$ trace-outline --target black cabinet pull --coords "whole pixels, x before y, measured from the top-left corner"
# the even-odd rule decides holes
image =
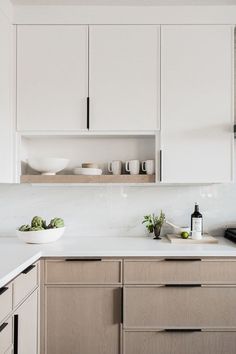
[[[102,259],[100,258],[66,258],[65,261],[68,262],[93,262],[102,261]]]
[[[203,285],[199,284],[166,284],[163,286],[168,287],[200,287]]]
[[[89,131],[90,127],[90,99],[91,98],[87,97],[87,128]]]
[[[124,290],[125,289],[121,288],[121,318],[120,323],[123,324],[123,319],[124,315],[123,317],[124,307]]]
[[[7,327],[8,323],[4,322],[6,323],[3,323],[0,327],[0,331],[1,333],[4,329],[5,328]]]
[[[28,267],[23,271],[22,270],[22,274],[26,274],[30,272],[34,267],[35,269],[35,265],[31,265]]]
[[[160,150],[160,182],[162,182],[162,150]]]
[[[7,291],[8,289],[8,287],[3,287],[1,288],[0,289],[0,295],[1,295]]]
[[[192,258],[194,259],[186,258],[166,258],[163,260],[168,261],[182,261],[191,262],[200,261],[203,259],[197,258]]]
[[[13,353],[16,354],[18,354],[18,325],[19,319],[18,315],[14,315],[14,349]]]
[[[165,332],[200,332],[203,330],[199,329],[192,329],[188,328],[184,329],[178,328],[180,329],[164,329]]]

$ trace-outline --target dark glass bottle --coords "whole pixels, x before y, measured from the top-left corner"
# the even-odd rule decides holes
[[[195,203],[195,207],[194,211],[191,215],[191,231],[199,232],[203,233],[203,219],[202,215],[199,211],[199,204],[197,203]]]

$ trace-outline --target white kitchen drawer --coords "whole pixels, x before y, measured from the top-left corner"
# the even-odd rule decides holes
[[[4,318],[11,312],[12,308],[12,284],[10,283],[4,287],[0,288],[0,324]]]
[[[18,304],[26,297],[31,293],[33,289],[35,289],[38,285],[39,280],[38,273],[38,263],[35,264],[28,267],[14,280],[13,285],[13,305],[14,307]]]

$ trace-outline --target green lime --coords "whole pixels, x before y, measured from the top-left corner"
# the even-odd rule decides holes
[[[189,237],[189,233],[186,231],[185,231],[181,233],[181,238],[186,239]]]

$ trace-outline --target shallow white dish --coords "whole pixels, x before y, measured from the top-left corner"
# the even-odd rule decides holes
[[[42,157],[38,157],[36,158],[32,158],[28,160],[28,163],[31,168],[39,172],[44,175],[54,175],[58,172],[62,170],[68,165],[69,161],[68,159],[64,158],[56,158],[52,157],[46,158]]]
[[[36,244],[49,243],[54,242],[61,238],[64,233],[65,229],[65,227],[60,227],[62,228],[57,228],[45,230],[33,231],[22,231],[16,230],[16,234],[20,240],[25,242],[28,243]]]
[[[92,168],[85,168],[79,167],[81,168],[75,168],[73,172],[75,173],[73,174],[80,175],[101,175],[102,173],[102,169]]]

